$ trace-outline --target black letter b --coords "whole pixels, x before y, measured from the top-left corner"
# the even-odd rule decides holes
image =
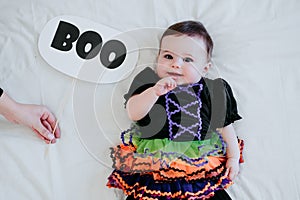
[[[69,23],[62,21],[60,21],[56,32],[52,42],[51,47],[63,51],[68,51],[72,49],[72,43],[77,40],[77,39],[79,36],[79,29],[75,26]]]

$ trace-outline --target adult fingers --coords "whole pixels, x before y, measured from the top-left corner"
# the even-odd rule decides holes
[[[41,135],[51,141],[55,138],[53,134],[48,130],[47,129],[42,123],[42,121],[38,123],[34,129]]]
[[[33,130],[40,139],[41,139],[48,144],[51,142],[46,138],[41,135],[37,130],[33,129]]]
[[[43,120],[41,121],[43,125],[49,132],[53,132],[51,125],[49,124],[50,123],[45,120]]]
[[[43,120],[42,123],[46,129],[52,133],[53,135],[53,131],[51,125],[47,122],[49,121]],[[49,142],[54,143],[56,142],[56,138],[53,139]]]
[[[54,130],[55,139],[56,138],[60,138],[61,136],[61,134],[59,126],[57,123],[57,121],[54,115],[46,108],[45,109],[45,110],[41,118],[43,120],[41,121],[45,121],[51,126],[52,130]]]

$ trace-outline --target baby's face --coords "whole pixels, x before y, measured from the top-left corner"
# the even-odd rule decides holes
[[[208,63],[206,48],[206,45],[201,37],[190,37],[186,35],[170,35],[164,37],[161,42],[161,47],[159,55],[158,55],[156,72],[160,78],[169,77],[174,79],[178,85],[194,83],[198,82],[205,74],[210,67],[210,63]]]

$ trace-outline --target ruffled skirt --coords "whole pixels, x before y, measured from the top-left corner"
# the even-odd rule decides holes
[[[108,179],[107,186],[122,189],[126,195],[131,195],[138,199],[161,200],[166,199],[207,199],[214,195],[215,191],[226,188],[233,183],[225,174],[226,170],[225,166],[226,162],[225,152],[226,146],[220,134],[215,131],[209,139],[200,141],[195,141],[177,142],[166,139],[141,139],[129,133],[128,143],[123,135],[122,136],[123,144],[117,146],[111,149],[111,157],[113,161],[113,166],[114,170]],[[243,162],[242,154],[243,146],[243,141],[239,140],[240,151],[241,153],[240,162]]]

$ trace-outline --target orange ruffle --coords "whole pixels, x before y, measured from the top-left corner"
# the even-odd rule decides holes
[[[213,177],[218,175],[222,173],[225,169],[226,157],[222,156],[208,156],[202,159],[187,160],[180,157],[174,158],[167,158],[169,157],[162,158],[146,155],[136,154],[135,151],[136,150],[134,146],[126,146],[122,144],[112,149],[111,158],[112,156],[114,162],[113,167],[117,170],[130,173],[147,173],[152,172],[154,180],[173,180],[177,178],[183,178],[188,181],[193,180],[204,178]],[[240,154],[240,162],[244,162],[242,153],[244,144],[242,140],[239,140]]]

